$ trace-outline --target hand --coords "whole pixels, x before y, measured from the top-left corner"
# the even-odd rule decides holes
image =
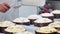
[[[10,6],[6,3],[2,3],[4,4],[0,4],[0,12],[4,13],[8,11],[10,8]]]

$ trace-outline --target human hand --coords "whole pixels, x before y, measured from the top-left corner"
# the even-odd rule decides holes
[[[4,4],[0,4],[0,12],[4,13],[8,11],[10,8],[10,6],[6,3],[2,3]]]

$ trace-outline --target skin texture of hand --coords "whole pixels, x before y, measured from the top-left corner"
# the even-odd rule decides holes
[[[6,3],[2,3],[4,4],[0,4],[0,12],[4,13],[8,11],[10,8],[10,6]]]

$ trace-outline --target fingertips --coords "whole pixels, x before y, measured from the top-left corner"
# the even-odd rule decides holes
[[[7,3],[3,3],[6,7],[10,8],[10,5]]]

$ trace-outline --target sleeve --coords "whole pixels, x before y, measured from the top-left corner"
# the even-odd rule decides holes
[[[0,14],[1,18],[0,16],[1,20],[0,21],[7,21],[5,20],[11,21],[19,16],[18,14],[20,13],[18,11],[14,11],[15,8],[14,7],[16,4],[16,0],[0,0],[1,3],[5,3],[4,2],[8,3],[11,7],[7,12],[2,14],[0,12],[1,16]]]
[[[46,1],[47,0],[22,0],[22,4],[27,5],[38,6],[44,6],[44,5]]]
[[[15,0],[0,0],[0,4],[5,3],[5,2],[9,4],[11,7],[15,5],[14,4],[17,4],[15,2],[17,1]]]

